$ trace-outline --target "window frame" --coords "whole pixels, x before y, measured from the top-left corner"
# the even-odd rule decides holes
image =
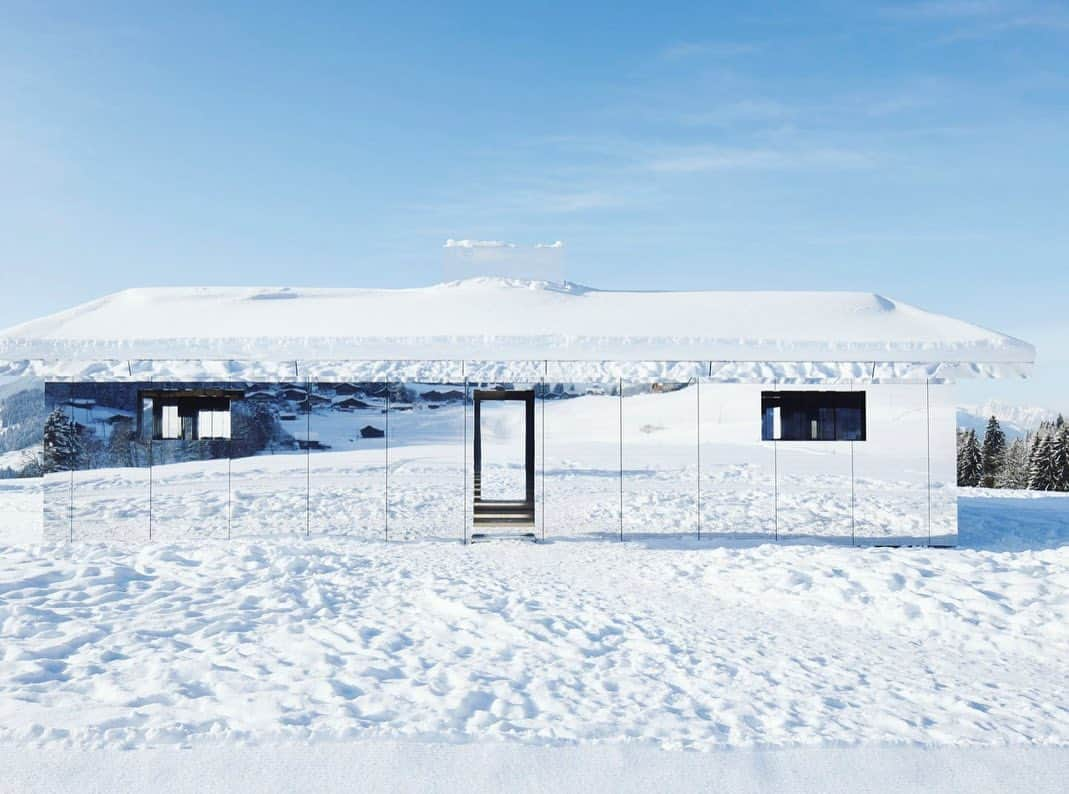
[[[791,443],[808,442],[813,443],[854,441],[863,442],[867,440],[867,403],[866,390],[770,390],[761,392],[761,440]],[[846,411],[858,411],[857,423],[858,427],[854,433],[844,433],[840,413]],[[809,427],[808,436],[793,432],[792,428]]]
[[[233,438],[232,412],[233,402],[244,398],[244,392],[240,390],[218,389],[156,389],[139,391],[138,435],[143,439],[154,441],[196,441],[229,440]],[[205,418],[209,419],[207,428],[203,427]],[[145,426],[151,420],[151,427]]]

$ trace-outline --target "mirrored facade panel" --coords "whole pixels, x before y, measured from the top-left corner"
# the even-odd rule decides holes
[[[150,441],[139,432],[140,414],[140,393],[144,384],[129,382],[77,382],[71,385],[71,414],[81,440],[82,455],[72,478],[72,535],[75,540],[139,542],[148,539],[150,514]]]
[[[245,391],[243,384],[223,382],[161,382],[141,385],[139,392],[140,436],[150,445],[150,531],[152,540],[161,541],[206,538],[224,539],[230,537],[230,456],[248,452],[247,441],[234,441],[235,406],[240,404]],[[218,414],[230,414],[229,418],[220,418]]]
[[[598,383],[92,382],[52,381],[22,390],[0,383],[5,418],[0,439],[7,447],[22,425],[32,429],[41,451],[25,458],[28,473],[42,474],[37,492],[45,540],[126,541],[336,533],[369,540],[468,539],[477,534],[546,537],[675,535],[684,537],[824,540],[871,545],[954,545],[957,541],[955,409],[951,384],[916,382],[871,382],[853,388],[834,384],[779,385],[718,382],[693,383]],[[5,479],[24,474],[0,467]]]
[[[34,376],[0,374],[0,543],[34,543],[43,540],[43,479],[42,432],[48,413],[45,396],[45,382]]]
[[[952,384],[931,383],[928,387],[930,459],[931,464],[930,473],[931,518],[929,542],[934,546],[956,545],[958,541],[958,523],[956,473],[956,408],[954,388]]]
[[[368,540],[384,540],[386,525],[386,383],[310,383],[311,409],[308,415],[309,529],[312,534],[343,535]]]
[[[624,383],[622,404],[623,462],[623,522],[625,538],[651,534],[696,537],[698,526],[698,438],[699,388],[693,383]]]
[[[228,433],[231,442],[230,487],[230,532],[232,537],[267,535],[303,535],[308,531],[310,418],[313,408],[321,407],[326,398],[312,393],[305,381],[293,382],[261,382],[241,384],[239,392],[230,398],[230,426],[212,427],[216,434]]]
[[[71,509],[74,471],[80,464],[78,459],[80,454],[79,434],[74,424],[71,402],[72,384],[64,382],[47,382],[44,389],[45,405],[45,416],[43,420],[42,471],[42,493],[43,539],[47,542],[63,542],[72,540]]]
[[[547,383],[544,394],[544,479],[545,497],[544,514],[546,538],[591,535],[610,535],[618,538],[621,531],[621,407],[619,382],[603,383]]]
[[[701,532],[703,539],[773,539],[776,533],[774,442],[762,440],[761,411],[762,391],[768,388],[761,385],[702,381],[700,395]]]
[[[853,502],[851,468],[851,442],[791,442],[777,441],[775,450],[776,486],[776,526],[779,540],[838,540],[848,544],[853,542]]]
[[[41,471],[42,432],[50,410],[46,395],[46,383],[36,377],[23,375],[0,375],[0,480],[24,480],[40,478]]]
[[[468,384],[466,420],[467,459],[466,464],[466,532],[468,538],[484,536],[516,536],[541,538],[544,526],[542,452],[542,422],[544,407],[541,382],[486,382]]]
[[[818,539],[852,543],[854,502],[852,469],[854,441],[828,440],[829,428],[835,428],[835,400],[823,401],[815,395],[809,406],[803,429],[810,431],[800,436],[811,440],[778,440],[773,442],[776,477],[776,525],[779,539],[799,540]],[[765,389],[766,394],[782,390],[786,395],[807,392],[828,394],[849,389],[830,390],[827,386],[793,385],[781,389]],[[818,407],[815,413],[810,412],[814,403]]]
[[[460,541],[464,536],[466,507],[465,484],[466,442],[465,437],[465,388],[463,383],[390,383],[389,387],[386,431],[388,435],[387,536],[389,540],[446,539]]]
[[[866,441],[854,443],[855,539],[858,544],[916,545],[928,543],[928,493],[927,412],[924,383],[876,383],[866,386],[868,436]]]

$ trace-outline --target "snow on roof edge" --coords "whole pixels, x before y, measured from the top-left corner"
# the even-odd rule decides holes
[[[611,291],[570,283],[484,277],[405,289],[252,287],[150,288],[125,290],[0,332],[0,359],[99,362],[130,359],[228,360],[250,362],[279,359],[332,360],[664,361],[831,363],[969,364],[1000,365],[1018,375],[1027,373],[1036,352],[1027,342],[872,293],[756,291]]]

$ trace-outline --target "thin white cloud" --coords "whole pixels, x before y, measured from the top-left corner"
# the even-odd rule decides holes
[[[811,169],[844,169],[866,167],[872,165],[872,158],[867,154],[851,150],[828,148],[804,150],[722,148],[714,147],[696,147],[691,149],[681,149],[650,160],[646,166],[648,170],[660,173],[675,173],[679,174],[721,171],[765,171]]]
[[[925,19],[963,19],[989,17],[1006,13],[1013,6],[999,0],[927,0],[922,2],[890,6],[883,10],[887,15],[902,18]]]
[[[889,6],[882,9],[883,16],[904,21],[925,22],[952,26],[952,30],[939,40],[945,44],[961,40],[993,37],[1009,31],[1026,29],[1056,31],[1069,31],[1069,10],[1063,5],[1022,0],[926,0],[922,2]]]
[[[775,101],[760,99],[745,99],[726,103],[708,110],[681,114],[679,120],[684,124],[691,126],[729,126],[737,124],[744,124],[780,121],[795,114],[794,109]]]
[[[534,202],[539,204],[545,211],[559,213],[572,213],[620,206],[625,201],[622,197],[605,190],[591,190],[587,191],[567,192],[556,193],[550,192],[530,197]]]
[[[755,43],[742,42],[690,41],[692,42],[679,42],[671,45],[662,50],[661,55],[663,59],[672,61],[701,56],[710,57],[730,57],[754,54],[760,51],[761,47]]]
[[[892,116],[915,110],[932,107],[935,103],[933,99],[916,95],[903,94],[894,96],[888,96],[869,104],[866,109],[867,116],[877,118]]]
[[[492,240],[473,240],[465,239],[457,240],[449,238],[442,247],[447,248],[474,249],[495,249],[516,248],[516,244],[504,241]]]
[[[494,251],[502,251],[521,248],[521,246],[511,242],[495,240],[480,240],[458,239],[448,238],[442,248]],[[533,249],[560,249],[564,247],[563,241],[558,240],[551,243],[541,242],[534,244]]]

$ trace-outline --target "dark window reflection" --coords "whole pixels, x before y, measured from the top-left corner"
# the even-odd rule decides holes
[[[140,419],[143,423],[151,417],[151,439],[156,440],[190,440],[231,439],[231,403],[244,397],[241,391],[220,390],[183,391],[142,391],[140,397],[142,408]],[[144,425],[141,432],[144,438],[145,432]]]
[[[773,391],[762,393],[762,440],[798,441],[864,441],[866,424],[865,405],[865,391]]]

